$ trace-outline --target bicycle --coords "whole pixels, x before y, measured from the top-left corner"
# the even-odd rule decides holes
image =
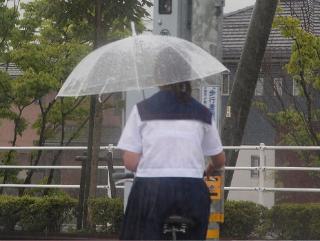
[[[177,236],[179,233],[184,234],[186,234],[190,228],[192,228],[195,224],[193,220],[189,218],[174,214],[172,214],[165,219],[162,231],[164,235],[172,233],[171,234],[172,240],[177,240]],[[114,173],[112,176],[113,180],[119,180],[114,182],[116,185],[127,182],[128,181],[132,182],[134,178],[134,174],[130,172],[126,173]]]

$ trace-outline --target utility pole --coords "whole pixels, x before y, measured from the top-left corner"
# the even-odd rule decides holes
[[[204,49],[222,62],[222,28],[224,0],[193,0],[192,13],[192,42]],[[216,196],[211,199],[210,210],[210,215],[206,240],[219,240],[220,232],[220,223],[222,223],[224,219],[223,177],[224,173],[222,172],[218,172],[214,177],[214,181],[207,180],[207,185],[213,189]],[[202,103],[208,107],[211,111],[219,129],[220,125],[221,107],[221,85],[222,75],[220,74],[211,77],[210,79],[206,79],[207,84],[204,84],[203,81],[199,82],[200,86],[197,86],[200,90],[199,96]]]
[[[224,0],[193,0],[192,9],[192,42],[199,46],[221,61],[222,61],[222,28]],[[221,89],[222,75],[220,74],[214,76],[209,79],[206,79],[207,84],[203,84],[203,82],[199,82],[200,86],[193,86],[201,91],[198,94],[198,99],[210,109],[218,127],[220,130],[221,94]],[[210,92],[214,94],[210,96]]]
[[[224,146],[238,146],[242,144],[242,139],[247,119],[250,109],[260,69],[271,30],[278,2],[278,0],[257,0],[254,9],[244,47],[236,73],[235,80],[233,85],[232,92],[228,100],[226,115],[224,118],[222,130],[222,141]],[[235,166],[237,161],[238,151],[227,151],[227,166]],[[225,180],[225,185],[230,186],[233,176],[233,171],[231,171],[226,173]],[[229,193],[225,190],[225,197],[226,199]]]

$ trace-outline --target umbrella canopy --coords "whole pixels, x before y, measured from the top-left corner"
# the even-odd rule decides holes
[[[196,45],[186,40],[170,36],[154,35],[137,35],[116,41],[101,47],[92,52],[83,59],[75,68],[64,83],[57,96],[70,96],[99,95],[107,93],[143,89],[186,81],[199,80],[227,70],[217,59]]]

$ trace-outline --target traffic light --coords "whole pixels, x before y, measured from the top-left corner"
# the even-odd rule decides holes
[[[153,15],[154,13],[153,24],[153,34],[167,35],[179,37],[184,39],[191,40],[191,35],[192,13],[192,0],[154,0],[154,8]]]
[[[159,0],[159,14],[171,14],[172,12],[172,0]]]

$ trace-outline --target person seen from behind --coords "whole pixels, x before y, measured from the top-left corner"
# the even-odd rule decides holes
[[[162,240],[168,238],[163,233],[164,221],[171,215],[178,215],[192,220],[195,224],[187,233],[182,235],[178,239],[191,240],[205,240],[206,236],[210,211],[210,201],[209,192],[203,178],[203,173],[209,176],[225,166],[225,157],[215,122],[210,111],[191,96],[192,89],[189,79],[191,69],[188,63],[176,52],[168,47],[159,54],[158,64],[154,71],[160,82],[165,78],[166,83],[172,83],[160,87],[159,92],[135,105],[127,121],[119,141],[117,147],[123,151],[123,160],[126,168],[136,174],[128,200],[125,215],[120,234],[120,240]],[[210,157],[207,167],[205,165],[205,156]],[[184,82],[174,83],[178,79],[184,79]],[[173,65],[165,62],[178,63]]]

